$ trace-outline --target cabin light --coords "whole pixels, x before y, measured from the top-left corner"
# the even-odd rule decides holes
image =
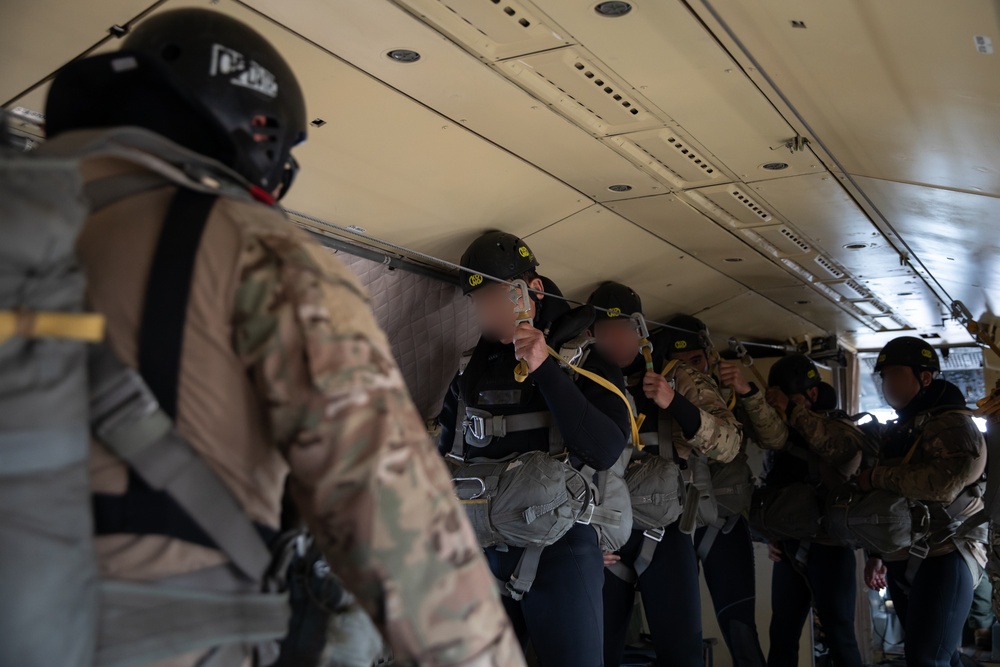
[[[777,171],[787,169],[789,165],[783,162],[772,162],[761,165],[763,169],[768,170]]]
[[[627,192],[633,190],[632,186],[625,184],[615,184],[608,187],[609,191],[620,192]]]
[[[599,15],[607,17],[620,17],[630,13],[633,8],[630,3],[621,1],[609,1],[602,2],[595,6],[595,10]]]
[[[318,128],[324,126],[328,122],[321,118],[316,118],[311,121],[310,122],[310,126],[311,125]]]
[[[389,58],[397,62],[406,63],[412,63],[420,60],[421,56],[418,52],[407,49],[396,49],[390,51],[386,54]]]
[[[859,250],[869,248],[868,244],[862,243],[850,243],[843,245],[843,248],[850,250]]]

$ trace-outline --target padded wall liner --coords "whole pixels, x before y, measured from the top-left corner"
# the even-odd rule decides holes
[[[342,252],[336,252],[337,257],[354,271],[371,295],[373,310],[378,323],[386,333],[413,399],[424,420],[434,419],[439,412],[447,389],[456,372],[461,353],[475,345],[479,335],[470,300],[462,296],[460,288],[435,279],[399,269],[391,269],[383,264]]]

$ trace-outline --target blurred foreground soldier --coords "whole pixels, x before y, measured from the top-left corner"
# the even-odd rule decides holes
[[[270,592],[275,580],[294,576],[281,562],[270,563],[284,479],[323,556],[366,613],[343,616],[336,607],[326,627],[319,626],[314,665],[371,664],[382,640],[368,631],[373,619],[401,664],[515,666],[524,664],[477,543],[372,314],[364,291],[347,269],[296,231],[276,206],[274,196],[288,190],[295,168],[290,149],[306,137],[303,94],[287,64],[264,38],[239,21],[202,9],[180,9],[145,18],[124,41],[122,51],[78,60],[63,68],[51,86],[46,111],[50,142],[12,169],[4,157],[4,265],[1,322],[17,324],[0,340],[2,385],[0,499],[5,509],[0,555],[0,664],[21,667],[143,664],[219,666],[290,664],[271,649],[289,630],[288,596]],[[83,287],[71,247],[77,229],[55,224],[89,212],[75,247],[86,278],[87,305],[106,319],[108,344],[92,352],[89,419],[83,342],[101,340],[99,315],[36,311],[80,310],[58,300]],[[73,508],[79,512],[75,525],[52,525]],[[82,167],[87,209],[73,185]],[[96,435],[85,470],[87,422]],[[278,553],[303,558],[307,544]],[[41,184],[53,193],[29,202]],[[87,494],[93,493],[93,527]],[[50,260],[65,252],[65,265]]]

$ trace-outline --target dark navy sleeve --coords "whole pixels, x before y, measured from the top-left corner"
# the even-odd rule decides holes
[[[681,427],[683,434],[686,439],[692,439],[701,427],[701,414],[697,406],[680,393],[675,393],[674,397],[670,404],[666,410],[678,423]]]
[[[443,455],[450,454],[454,443],[455,431],[458,426],[458,419],[459,377],[457,373],[445,396],[443,405],[438,417],[438,421],[441,427],[437,450]]]
[[[618,459],[625,447],[629,430],[628,408],[618,395],[586,378],[575,381],[550,356],[532,375],[546,402],[570,454],[596,470],[608,470]],[[586,369],[595,372],[614,384],[624,393],[624,382],[620,370],[599,361],[586,364]]]

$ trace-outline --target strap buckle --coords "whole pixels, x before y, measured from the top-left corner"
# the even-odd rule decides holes
[[[643,535],[647,538],[652,540],[657,543],[662,542],[665,535],[665,529],[661,527],[662,528],[650,529],[644,531]]]
[[[920,560],[923,560],[927,558],[931,549],[930,545],[925,539],[912,545],[909,550],[909,554]]]
[[[478,441],[486,440],[486,430],[485,419],[483,416],[467,413],[466,419],[463,420],[463,433]]]
[[[91,417],[93,430],[100,441],[111,441],[116,430],[122,426],[137,423],[159,411],[158,401],[136,370],[123,366],[110,373],[99,375],[91,394]]]
[[[577,519],[576,523],[584,525],[591,525],[597,505],[593,502],[590,502],[584,510],[580,518]]]

